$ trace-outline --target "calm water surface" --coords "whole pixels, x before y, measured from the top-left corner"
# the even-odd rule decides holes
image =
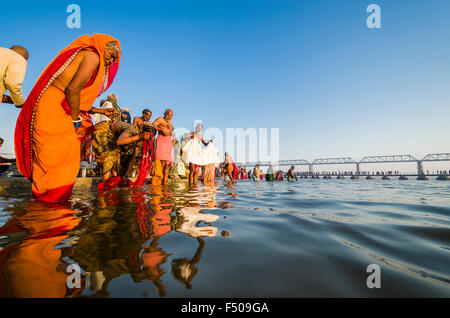
[[[36,202],[26,195],[0,198],[0,297],[299,297],[450,297],[450,181],[386,180],[301,180],[297,183],[240,181],[230,184],[218,181],[214,187],[199,186],[191,189],[183,181],[164,189],[119,189],[99,195],[76,191],[68,205],[51,206]],[[381,289],[369,289],[366,284],[368,264],[378,264],[381,269]],[[65,285],[75,263],[81,270],[81,284],[79,288],[69,288]]]

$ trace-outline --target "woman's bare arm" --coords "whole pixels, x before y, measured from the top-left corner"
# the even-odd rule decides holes
[[[129,136],[129,134],[125,132],[118,137],[116,144],[120,146],[125,145],[126,145],[135,141],[137,141],[141,139],[141,136],[139,135],[133,136]]]
[[[99,66],[100,60],[99,56],[95,52],[87,51],[76,72],[68,85],[65,89],[65,93],[67,101],[71,109],[71,114],[72,120],[77,120],[79,115],[80,102],[80,98],[81,92],[83,88],[92,76],[94,72]]]

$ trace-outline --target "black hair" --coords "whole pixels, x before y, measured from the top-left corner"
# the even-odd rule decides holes
[[[148,113],[152,114],[152,112],[148,109],[144,109],[142,112],[142,114]]]
[[[4,139],[2,138],[0,138],[0,141],[3,142],[4,142]]]
[[[152,125],[144,123],[142,126],[142,131],[145,132],[149,132],[154,134],[155,133],[155,129]]]

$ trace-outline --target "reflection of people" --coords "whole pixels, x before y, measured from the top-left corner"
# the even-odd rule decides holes
[[[182,207],[178,212],[181,217],[180,221],[177,225],[176,231],[187,234],[193,237],[197,237],[204,236],[212,237],[216,235],[218,230],[216,227],[210,225],[204,226],[198,226],[199,222],[204,221],[202,222],[209,223],[214,222],[218,220],[219,216],[213,214],[207,213],[201,213],[203,207]]]
[[[7,282],[7,286],[3,286],[9,291],[9,297],[44,298],[61,298],[66,296],[67,291],[66,282],[69,275],[65,270],[68,264],[62,262],[62,249],[55,247],[70,236],[66,234],[80,223],[80,219],[75,216],[78,212],[65,205],[54,205],[50,206],[42,202],[30,201],[24,207],[22,202],[18,207],[18,216],[0,228],[0,235],[10,235],[23,233],[24,229],[29,233],[19,244],[0,250],[0,272],[0,276],[7,274],[7,280],[0,277],[0,281]],[[21,213],[25,208],[26,214]]]
[[[202,252],[204,248],[205,244],[204,240],[200,238],[197,238],[199,245],[193,258],[191,259],[186,258],[174,259],[171,264],[172,268],[172,273],[175,278],[176,279],[181,282],[184,283],[187,289],[192,289],[192,285],[191,283],[193,279],[198,272],[198,267],[197,269],[196,264],[200,261]]]
[[[141,255],[142,263],[142,274],[143,278],[154,283],[161,298],[167,295],[165,287],[162,282],[161,277],[166,273],[162,270],[161,265],[167,262],[169,254],[163,251],[159,246],[159,238],[155,238],[149,246],[143,248],[142,257]]]
[[[80,141],[84,140],[92,130],[92,120],[88,113],[97,97],[108,89],[112,83],[117,72],[121,55],[119,42],[111,36],[100,34],[94,34],[93,36],[85,35],[77,39],[68,47],[61,51],[41,75],[26,101],[17,120],[15,135],[15,143],[18,169],[20,173],[32,182],[32,193],[39,200],[47,202],[60,202],[69,200],[80,166]],[[114,110],[100,110],[114,117]]]
[[[84,271],[91,273],[92,285],[96,294],[91,297],[107,297],[110,282],[121,275],[129,274],[135,283],[140,282],[145,279],[151,281],[157,286],[160,296],[165,296],[165,289],[160,278],[164,273],[161,268],[166,261],[169,255],[158,246],[158,239],[171,231],[171,207],[163,211],[161,205],[167,205],[167,197],[162,197],[160,192],[152,192],[152,198],[148,201],[147,192],[137,189],[130,192],[106,192],[98,196],[94,202],[95,208],[94,213],[88,218],[85,230],[81,232],[78,240],[71,250],[70,257],[79,264]],[[144,243],[151,239],[151,244],[147,247]]]
[[[0,103],[4,103],[15,104],[17,108],[21,108],[25,102],[22,92],[22,84],[25,77],[27,66],[27,62],[29,55],[28,51],[25,48],[15,45],[9,49],[5,48],[0,48]],[[10,96],[4,95],[5,91],[9,89]]]
[[[151,193],[152,197],[150,202],[152,206],[153,213],[151,217],[152,230],[153,237],[160,237],[170,232],[171,230],[171,215],[170,217],[174,204],[175,203],[161,202],[162,200],[166,200],[167,197],[163,196],[161,187],[153,187]]]

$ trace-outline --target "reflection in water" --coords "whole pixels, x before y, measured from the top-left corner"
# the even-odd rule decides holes
[[[74,260],[87,272],[91,272],[91,290],[95,292],[94,297],[103,297],[108,296],[108,285],[114,279],[125,274],[130,274],[135,283],[139,283],[145,280],[151,281],[156,285],[160,296],[165,296],[166,292],[160,278],[164,273],[159,267],[166,262],[169,255],[158,246],[159,239],[171,231],[171,213],[173,205],[170,194],[163,194],[162,188],[154,188],[148,193],[141,189],[112,191],[103,193],[97,197],[92,215],[79,239],[77,244],[73,246],[70,257]],[[152,240],[148,246],[143,246],[148,240]]]
[[[78,225],[80,219],[75,216],[76,211],[71,209],[69,205],[50,205],[39,202],[32,201],[21,204],[17,204],[15,216],[2,228],[2,235],[8,235],[8,230],[28,231],[28,236],[19,243],[1,250],[0,263],[4,276],[1,280],[3,289],[2,296],[21,297],[34,297],[50,298],[63,297],[67,294],[66,285],[67,274],[65,269],[68,264],[61,260],[62,252],[55,246],[68,237],[67,233]],[[26,213],[21,212],[22,208]]]
[[[211,237],[217,235],[218,228],[210,225],[204,226],[200,226],[201,222],[208,224],[218,220],[219,216],[209,213],[202,213],[203,208],[216,209],[215,204],[216,187],[205,187],[202,196],[197,188],[193,188],[186,195],[187,199],[184,207],[179,208],[177,212],[178,221],[177,222],[176,231],[183,233],[195,238],[203,236]],[[204,204],[204,207],[199,206]]]
[[[197,240],[199,245],[193,258],[192,259],[184,258],[174,259],[172,262],[172,273],[175,278],[179,281],[185,284],[187,289],[192,289],[192,285],[191,283],[193,279],[198,272],[196,265],[201,259],[201,254],[205,245],[204,240],[198,237]]]
[[[217,235],[218,228],[210,225],[204,226],[200,226],[201,222],[209,223],[217,221],[219,217],[213,214],[206,214],[199,212],[203,209],[200,207],[185,207],[178,210],[179,216],[179,220],[176,229],[178,232],[188,234],[189,236],[196,237],[206,236],[211,237]]]
[[[134,283],[149,282],[153,283],[160,298],[168,294],[162,280],[165,274],[164,265],[171,265],[173,277],[190,288],[191,282],[198,271],[197,265],[206,242],[199,237],[211,237],[217,234],[218,229],[208,223],[216,221],[219,217],[210,213],[202,213],[202,208],[215,209],[216,186],[206,187],[203,191],[178,184],[168,188],[156,187],[149,189],[120,189],[102,193],[89,203],[76,201],[72,205],[50,205],[34,201],[14,203],[7,224],[0,228],[0,265],[2,269],[0,276],[0,297],[109,297],[110,284],[113,280],[126,274],[130,276]],[[169,263],[170,254],[160,246],[160,239],[173,231],[195,237],[199,245],[193,259],[181,258],[174,259]],[[67,265],[77,263],[81,269],[82,286],[78,289],[70,289],[66,287],[66,280],[72,272],[66,272]],[[175,199],[174,190],[178,194]]]
[[[161,265],[167,262],[169,254],[165,252],[158,246],[159,238],[155,238],[150,244],[149,246],[145,247],[141,257],[143,266],[142,275],[143,278],[154,283],[157,288],[158,293],[161,297],[166,296],[166,290],[160,278],[166,273],[161,269]],[[135,280],[135,282],[139,282],[139,280]]]
[[[178,220],[176,226],[176,231],[190,236],[196,238],[198,245],[196,252],[192,259],[186,258],[182,258],[174,259],[171,264],[172,269],[172,273],[175,279],[183,283],[187,289],[192,289],[192,281],[198,272],[197,264],[200,260],[206,242],[200,237],[212,237],[217,235],[218,228],[208,224],[218,220],[219,216],[209,213],[202,213],[203,208],[216,209],[215,201],[216,189],[217,188],[214,182],[203,188],[204,192],[202,193],[199,191],[197,186],[193,186],[186,194],[185,206],[180,208],[177,212]],[[209,225],[203,226],[200,224],[203,222]],[[204,207],[199,206],[204,204]]]
[[[105,192],[94,198],[75,195],[70,205],[51,205],[23,198],[3,198],[0,202],[0,297],[271,297],[337,297],[400,297],[405,296],[450,297],[450,276],[448,271],[450,243],[449,237],[450,221],[449,196],[450,184],[409,182],[386,187],[382,183],[366,182],[331,183],[320,180],[308,180],[296,183],[263,183],[243,182],[190,187],[185,183],[179,182],[163,188],[119,189]],[[380,264],[386,278],[380,290],[369,290],[365,284],[367,264]],[[75,263],[81,267],[81,287],[72,289],[66,287],[67,266]]]

